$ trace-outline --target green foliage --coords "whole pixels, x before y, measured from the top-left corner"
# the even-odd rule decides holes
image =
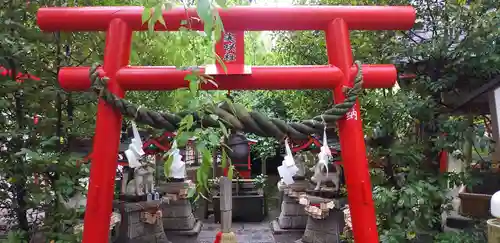
[[[255,188],[262,189],[267,185],[267,175],[260,174],[254,178],[253,185],[254,183]]]
[[[150,96],[142,94],[133,94],[132,100],[136,100],[149,106],[154,106],[161,109],[165,109],[167,101],[173,104],[170,108],[175,111],[197,112],[201,117],[210,115],[212,119],[218,120],[217,116],[208,114],[207,109],[226,99],[220,92],[207,92],[199,90],[201,83],[210,83],[214,86],[218,86],[211,78],[199,72],[194,65],[213,63],[214,58],[219,62],[223,62],[214,52],[214,45],[221,37],[223,26],[218,11],[213,11],[217,7],[226,7],[226,1],[222,0],[217,1],[199,0],[196,4],[196,12],[204,23],[204,35],[182,27],[178,33],[153,33],[154,27],[157,22],[165,26],[165,21],[160,14],[161,10],[170,8],[175,3],[167,3],[163,1],[150,3],[146,2],[142,20],[144,24],[148,22],[149,33],[145,33],[140,36],[143,40],[137,46],[137,51],[133,57],[138,59],[144,65],[143,60],[148,58],[150,63],[162,63],[167,62],[176,66],[190,66],[184,69],[193,71],[184,78],[189,84],[187,89],[179,89],[169,94],[153,92],[154,99],[151,103]],[[194,123],[194,116],[185,116],[175,138],[179,147],[184,147],[190,138],[196,138],[196,150],[202,154],[202,162],[197,172],[197,186],[198,192],[209,191],[208,179],[212,169],[212,153],[220,144],[220,137],[229,134],[223,122],[219,120],[222,129],[222,133],[211,128],[204,128]],[[145,48],[155,48],[160,55],[153,55],[161,60],[151,61],[149,52],[138,53]],[[172,156],[167,156],[164,173],[168,176],[172,160]],[[163,44],[177,47],[166,51]]]

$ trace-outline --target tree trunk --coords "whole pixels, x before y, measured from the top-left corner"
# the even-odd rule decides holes
[[[27,208],[26,210],[27,205],[25,199],[26,192],[24,188],[24,184],[20,183],[15,183],[14,185],[15,203],[16,201],[15,213],[18,220],[19,226],[20,229],[28,233],[30,229],[29,224],[27,217]],[[28,241],[29,243],[29,238]]]

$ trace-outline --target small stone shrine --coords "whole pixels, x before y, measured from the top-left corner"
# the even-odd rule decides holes
[[[163,225],[164,230],[170,233],[181,235],[192,236],[197,235],[201,230],[202,222],[195,218],[193,213],[191,204],[187,197],[189,190],[193,190],[195,186],[189,179],[185,181],[167,182],[162,183],[158,186],[157,190],[168,203],[163,204],[161,208]]]
[[[121,215],[121,222],[118,236],[115,242],[120,243],[171,243],[166,236],[163,227],[161,206],[164,200],[156,200],[137,202],[114,201],[113,204],[114,208],[118,209]]]

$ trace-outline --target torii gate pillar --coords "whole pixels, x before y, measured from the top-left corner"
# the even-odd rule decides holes
[[[338,121],[339,134],[342,157],[345,172],[347,191],[357,193],[348,193],[349,206],[353,228],[353,232],[356,242],[367,242],[373,243],[378,242],[378,235],[376,225],[376,219],[371,185],[363,131],[361,118],[359,101],[357,101],[351,110],[346,114],[346,118]],[[335,103],[342,103],[345,98],[343,90],[343,86],[352,87],[354,78],[349,71],[353,63],[353,58],[348,27],[346,23],[343,19],[334,19],[328,26],[326,32],[327,56],[330,64],[336,66],[345,74],[342,83],[334,89],[334,95]],[[360,227],[354,227],[355,224]]]
[[[92,203],[87,204],[85,215],[85,226],[91,226],[97,232],[87,231],[84,230],[83,242],[100,242],[103,237],[108,235],[109,229],[109,220],[100,220],[103,215],[109,215],[112,210],[112,203],[97,203],[100,202],[112,202],[114,195],[114,186],[115,180],[114,176],[109,176],[116,174],[116,160],[119,148],[122,118],[121,113],[100,99],[98,104],[95,133],[92,153],[94,158],[99,158],[99,160],[93,160],[90,166],[90,180],[87,200]],[[119,69],[128,65],[129,63],[131,49],[132,31],[123,20],[116,18],[109,23],[109,27],[107,31],[103,67],[104,71],[110,79],[108,82],[108,89],[116,95],[123,98],[125,93],[117,82],[115,75]]]

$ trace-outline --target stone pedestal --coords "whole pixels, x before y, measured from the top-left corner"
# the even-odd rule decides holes
[[[292,185],[286,186],[279,184],[278,187],[283,192],[281,206],[281,211],[279,216],[276,220],[272,221],[271,226],[273,233],[278,234],[292,232],[301,232],[305,229],[307,221],[308,216],[304,210],[304,206],[300,205],[298,201],[298,195],[308,187],[306,181],[298,181]]]
[[[281,212],[277,220],[273,222],[273,231],[276,233],[281,233],[289,231],[302,231],[305,229],[308,217],[304,210],[304,206],[300,205],[296,199],[291,197],[287,195],[283,195],[283,200],[281,206]]]
[[[164,198],[167,198],[168,203],[164,203],[161,207],[162,213],[163,229],[169,234],[174,234],[192,236],[196,235],[201,231],[202,223],[198,220],[194,216],[191,204],[187,198],[187,191],[194,185],[189,181],[184,182],[176,182],[162,183],[157,190],[163,194]]]
[[[120,201],[115,201],[113,206],[118,209],[121,215],[121,224],[120,224],[118,236],[115,242],[122,243],[171,243],[167,238],[163,229],[163,223],[161,219],[161,214],[160,207],[163,201],[159,200],[158,201],[138,202],[131,203]],[[145,216],[146,213],[152,214],[156,214],[157,219],[153,222],[149,221]]]
[[[186,199],[180,199],[176,201],[170,201],[170,203],[162,205],[163,219],[162,217],[164,230],[170,233],[186,235],[196,235],[200,232],[202,224],[201,221],[197,220],[194,216],[190,202]]]
[[[340,243],[340,236],[343,231],[344,227],[344,215],[342,211],[336,209],[332,209],[327,217],[323,219],[316,219],[310,216],[309,216],[304,234],[300,240],[296,241],[296,243],[302,242],[305,243]]]
[[[329,198],[324,198],[302,194],[299,198],[299,203],[304,206],[304,209],[308,217],[306,228],[303,237],[295,243],[340,243],[340,236],[344,230],[345,224],[343,208],[344,208],[346,202],[345,198],[337,198],[333,199]]]

